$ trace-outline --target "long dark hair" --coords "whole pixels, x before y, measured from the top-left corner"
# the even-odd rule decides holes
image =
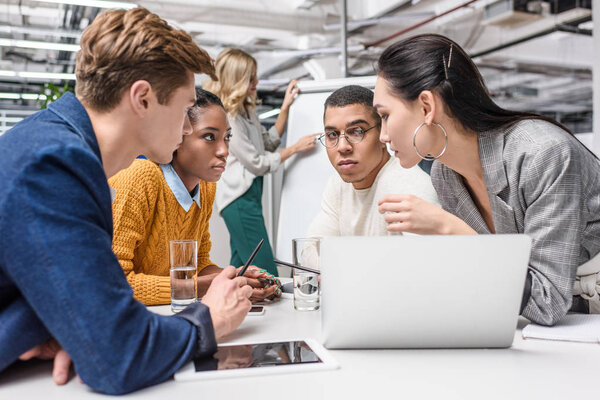
[[[414,101],[423,90],[430,90],[441,96],[447,108],[447,112],[460,121],[463,127],[476,132],[483,132],[500,128],[507,128],[522,120],[537,119],[549,122],[574,135],[570,130],[551,118],[533,113],[514,111],[501,108],[491,98],[479,71],[471,59],[458,44],[444,36],[435,34],[422,34],[392,44],[381,54],[376,67],[377,73],[388,82],[394,95],[408,101]]]

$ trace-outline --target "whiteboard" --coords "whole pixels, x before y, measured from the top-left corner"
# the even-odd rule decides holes
[[[313,152],[294,155],[284,165],[284,173],[281,193],[275,253],[277,258],[284,261],[291,261],[292,256],[291,239],[305,237],[310,223],[319,211],[322,197],[327,181],[332,174],[337,173],[329,161],[324,147],[319,143]],[[298,85],[300,92],[291,107],[288,119],[286,147],[296,143],[302,136],[323,131],[323,106],[326,99],[332,92],[341,87],[348,85],[360,85],[373,90],[377,76],[317,81],[300,82]]]

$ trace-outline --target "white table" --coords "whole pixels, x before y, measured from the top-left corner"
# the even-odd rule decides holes
[[[331,352],[342,367],[338,370],[299,374],[218,380],[207,382],[176,382],[172,380],[131,394],[126,397],[164,400],[203,399],[262,399],[358,399],[377,400],[390,398],[399,399],[551,399],[598,398],[598,384],[600,380],[600,345],[542,341],[522,339],[520,330],[527,322],[521,320],[511,349],[485,350],[340,350]],[[299,312],[294,310],[290,299],[283,299],[273,304],[269,304],[263,316],[247,317],[239,329],[226,340],[232,343],[257,340],[277,340],[295,337],[320,337],[320,312]],[[14,366],[0,375],[0,399],[83,399],[105,397],[90,390],[76,379],[61,387],[55,386],[51,377],[51,365],[48,361]],[[162,314],[170,314],[169,306],[151,308]]]

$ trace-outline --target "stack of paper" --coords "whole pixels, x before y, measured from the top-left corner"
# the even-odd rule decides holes
[[[534,324],[527,325],[522,331],[522,335],[524,339],[539,339],[563,341],[594,343],[600,343],[600,315],[576,314],[568,314],[557,324],[552,327],[542,326]]]

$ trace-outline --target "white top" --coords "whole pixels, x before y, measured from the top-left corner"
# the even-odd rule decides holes
[[[249,117],[238,115],[234,117],[228,116],[232,134],[226,168],[218,184],[215,201],[219,214],[227,206],[246,192],[250,187],[255,177],[265,175],[276,170],[281,163],[280,153],[275,152],[281,141],[278,133],[274,126],[267,131],[261,124],[254,110]]]
[[[330,177],[322,197],[321,210],[309,226],[308,237],[343,236],[384,236],[389,234],[386,228],[384,217],[378,210],[378,201],[387,194],[412,194],[434,204],[439,205],[437,195],[428,174],[416,166],[409,169],[404,169],[397,158],[391,157],[389,161],[381,168],[371,188],[356,190],[352,184],[344,182],[337,173]]]

